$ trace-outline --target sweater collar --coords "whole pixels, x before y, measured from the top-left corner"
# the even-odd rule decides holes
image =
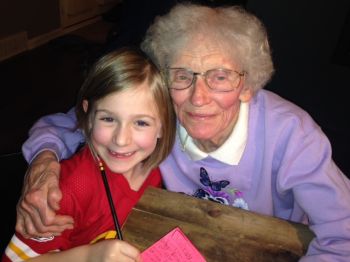
[[[203,159],[209,156],[217,160],[230,165],[237,165],[242,157],[247,142],[248,126],[248,120],[249,108],[248,103],[241,102],[240,109],[238,119],[236,124],[231,134],[221,147],[216,150],[212,152],[208,153],[204,152],[198,148],[195,144],[193,140],[188,134],[185,128],[181,125],[179,125],[179,136],[182,147],[182,151],[186,152],[191,159],[195,161]]]

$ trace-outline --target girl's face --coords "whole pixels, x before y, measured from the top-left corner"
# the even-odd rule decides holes
[[[126,176],[132,176],[135,172],[136,168],[140,168],[141,162],[149,156],[154,150],[156,146],[157,140],[161,135],[161,125],[159,115],[153,98],[148,86],[144,83],[139,86],[130,90],[126,90],[111,94],[96,102],[96,115],[92,125],[91,141],[95,149],[99,155],[113,172],[124,174]]]
[[[203,150],[208,151],[214,150],[222,144],[230,134],[237,120],[241,101],[249,101],[251,97],[251,92],[244,89],[244,77],[238,88],[229,92],[213,92],[207,85],[203,77],[199,75],[194,84],[188,88],[183,90],[177,90],[171,89],[171,94],[178,119],[192,138],[196,140]],[[205,72],[212,69],[219,68],[234,70],[241,72],[242,70],[237,63],[228,57],[223,48],[217,43],[210,44],[199,39],[189,44],[187,49],[182,52],[178,53],[170,67],[191,69],[194,72]]]

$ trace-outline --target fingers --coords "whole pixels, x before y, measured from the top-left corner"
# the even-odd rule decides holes
[[[38,205],[38,207],[44,215],[41,215],[36,208],[30,205],[24,200],[23,200],[18,203],[17,207],[17,215],[16,230],[20,233],[27,238],[38,236],[47,237],[60,235],[64,230],[73,228],[74,222],[72,217],[60,215],[56,215],[54,211],[42,203]]]
[[[97,256],[98,260],[106,262],[137,262],[141,261],[140,253],[138,249],[130,244],[124,241],[115,239],[108,239],[100,242],[94,245],[97,248],[90,252]]]
[[[49,187],[48,194],[47,204],[50,209],[58,211],[60,207],[59,204],[62,197],[62,193],[60,190],[59,185],[56,185],[54,184]]]
[[[17,213],[16,230],[26,237],[31,237],[31,234],[33,234],[37,233],[34,226],[32,221],[36,221],[38,218],[35,214],[35,209],[32,209],[26,202],[26,197],[20,199],[17,205]],[[32,220],[31,219],[28,218],[32,218]]]
[[[39,236],[43,237],[56,236],[60,235],[64,230],[71,229],[74,227],[74,222],[73,218],[69,216],[57,215],[52,211],[48,211],[46,215],[47,219],[43,220],[38,212],[34,209],[29,213],[21,211],[24,209],[19,209],[17,212],[16,231],[22,234],[25,238],[29,238]],[[45,221],[49,221],[49,224],[46,224]]]
[[[29,209],[26,205],[21,202],[22,203],[17,205],[17,215],[16,230],[20,233],[25,237],[28,238],[37,236],[43,234],[42,229],[40,226],[36,226],[34,225],[38,223],[36,221],[40,221],[40,217],[37,212],[35,212],[34,208],[33,210]],[[18,208],[21,204],[22,208]]]
[[[137,248],[124,241],[120,241],[120,252],[125,256],[131,260],[129,261],[141,261],[141,257],[140,252]]]
[[[35,230],[39,231],[44,231],[44,227],[51,224],[55,218],[55,211],[48,206],[45,198],[50,196],[46,192],[46,190],[38,190],[36,191],[32,191],[27,193],[19,204],[18,212],[24,217],[25,226],[28,226],[27,231],[29,233],[34,230],[30,226],[35,228]]]
[[[73,218],[66,216],[56,216],[56,212],[59,208],[59,203],[62,197],[62,194],[59,188],[59,178],[60,166],[56,159],[52,157],[52,153],[42,153],[34,160],[28,169],[25,178],[22,195],[17,205],[17,213],[16,230],[25,237],[37,237],[35,236],[48,237],[54,235],[58,235],[65,230],[73,227]]]
[[[28,238],[30,237],[27,232],[26,227],[24,225],[25,221],[24,223],[24,217],[20,210],[17,210],[17,218],[16,223],[15,230],[21,234],[26,238]]]

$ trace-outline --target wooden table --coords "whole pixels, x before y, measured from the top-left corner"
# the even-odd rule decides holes
[[[297,261],[306,252],[308,245],[314,236],[306,225],[262,215],[252,212],[185,195],[151,187],[145,193],[132,211],[123,227],[124,239],[140,249],[144,250],[173,229],[178,226],[192,242],[208,262],[215,261],[225,262],[234,261]]]

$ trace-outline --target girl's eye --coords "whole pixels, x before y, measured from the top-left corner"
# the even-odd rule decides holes
[[[112,122],[115,120],[111,117],[102,117],[101,120],[105,122]]]
[[[149,126],[149,124],[145,121],[141,120],[137,120],[136,123],[137,126],[146,127],[144,126]]]

